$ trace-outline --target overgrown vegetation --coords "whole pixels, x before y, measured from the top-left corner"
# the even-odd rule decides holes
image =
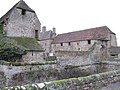
[[[15,60],[19,58],[20,59],[22,55],[25,55],[27,53],[26,48],[22,47],[23,46],[18,45],[16,41],[9,38],[1,34],[0,35],[0,60],[11,61],[17,61]]]
[[[19,45],[24,47],[28,50],[34,50],[43,51],[43,49],[40,45],[35,38],[31,38],[23,37],[12,37],[12,39],[14,39],[17,43]]]
[[[18,37],[13,37],[15,38],[11,37],[11,38],[4,35],[3,32],[3,25],[0,24],[0,60],[2,60],[14,62],[17,60],[18,60],[20,61],[22,57],[22,55],[28,54],[27,53],[27,51],[34,51],[32,50],[37,51],[43,51],[42,46],[41,48],[40,44],[38,44],[37,40],[33,38]]]
[[[3,34],[3,26],[4,25],[0,24],[0,34]]]
[[[33,65],[31,66],[36,65],[43,65],[52,64],[56,64],[56,62],[42,62],[44,63],[36,62],[31,63],[23,62],[0,62],[1,66],[2,65],[15,66],[22,66]]]
[[[55,56],[48,56],[44,59],[47,61],[53,61],[57,60],[57,57]]]

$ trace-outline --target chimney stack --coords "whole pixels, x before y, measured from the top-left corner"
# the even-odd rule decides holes
[[[46,26],[43,26],[42,28],[42,32],[46,32]]]
[[[56,29],[57,28],[53,27],[53,33],[56,33]]]
[[[52,29],[53,35],[53,39],[56,35],[56,28],[54,26]]]

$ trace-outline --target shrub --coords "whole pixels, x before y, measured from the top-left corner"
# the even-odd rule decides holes
[[[57,60],[57,57],[55,56],[48,56],[44,59],[47,61],[53,61]]]

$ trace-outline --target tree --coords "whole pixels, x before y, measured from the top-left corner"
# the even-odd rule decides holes
[[[10,38],[6,37],[2,35],[0,35],[0,59],[3,60],[8,61],[12,61],[10,62],[16,61],[16,58],[21,58],[23,54],[24,55],[27,53],[25,48],[19,45],[18,45],[16,41]]]

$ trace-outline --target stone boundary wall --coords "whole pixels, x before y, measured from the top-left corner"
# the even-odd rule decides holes
[[[87,56],[85,55],[89,56],[89,52],[87,51],[55,51],[56,56],[60,57],[63,56]]]
[[[30,84],[22,86],[8,87],[7,87],[3,89],[0,90],[22,90],[20,89],[25,90],[40,90],[38,89],[43,90],[90,90],[99,89],[103,87],[108,85],[109,84],[113,83],[118,82],[120,81],[120,70],[115,70],[117,71],[113,71],[97,74],[91,75],[86,77],[82,77],[74,78],[67,79],[54,81],[41,83],[34,84]]]
[[[101,61],[103,60],[99,61],[101,62],[96,63],[96,67],[98,70],[98,72],[104,72],[109,71],[116,70],[120,69],[120,60],[110,60],[112,61],[106,60]]]

